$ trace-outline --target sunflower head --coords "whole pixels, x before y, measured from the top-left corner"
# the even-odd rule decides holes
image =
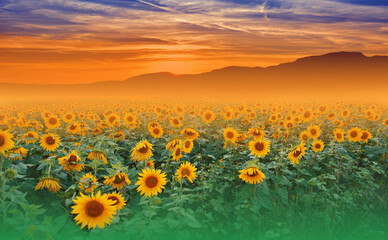
[[[131,182],[128,177],[125,173],[121,172],[122,173],[117,173],[110,177],[105,177],[104,185],[110,185],[114,188],[118,190],[119,190],[125,186],[126,184],[130,184]]]
[[[165,173],[161,173],[161,170],[155,171],[155,169],[154,169],[147,168],[142,170],[142,173],[139,173],[139,176],[138,180],[135,185],[138,185],[137,191],[140,192],[141,195],[145,195],[147,197],[155,196],[162,192],[163,188],[164,189],[167,182],[166,179],[166,175]]]
[[[175,174],[176,175],[178,179],[187,179],[191,184],[197,177],[196,170],[198,169],[189,162],[183,162]]]
[[[12,141],[13,135],[8,132],[9,131],[4,131],[0,130],[0,153],[3,153],[4,155],[4,152],[14,147],[14,142]]]
[[[235,142],[237,138],[238,133],[235,129],[228,127],[229,128],[225,128],[223,134],[225,141]]]
[[[357,127],[356,127],[349,129],[347,133],[347,137],[349,141],[354,142],[360,141],[361,137],[361,129]]]
[[[270,151],[270,141],[264,138],[260,138],[262,139],[256,139],[254,140],[249,142],[249,150],[250,150],[252,155],[254,155],[258,157],[266,156]]]
[[[35,191],[40,190],[44,188],[46,188],[49,192],[53,192],[57,193],[61,188],[61,187],[59,184],[57,179],[50,177],[42,177],[39,182],[36,186],[35,189]]]
[[[100,190],[95,196],[92,192],[91,196],[87,196],[81,193],[77,198],[73,200],[75,204],[71,213],[77,216],[73,219],[78,223],[76,224],[81,224],[81,229],[88,225],[88,229],[95,229],[97,226],[101,229],[111,222],[115,213],[117,212],[117,208],[114,204],[117,202],[107,198],[110,196],[106,194],[101,195]]]
[[[314,152],[321,152],[323,150],[324,146],[324,145],[323,141],[319,140],[315,140],[312,144],[312,149],[313,147]]]
[[[265,177],[264,173],[261,172],[258,167],[252,166],[250,166],[246,168],[238,172],[240,172],[241,173],[239,177],[241,179],[245,182],[251,184],[258,184],[262,182],[265,178]]]
[[[55,151],[59,146],[61,142],[60,141],[59,137],[55,134],[48,133],[48,134],[43,135],[40,140],[40,143],[41,147],[42,147],[48,151]]]
[[[114,202],[112,205],[113,206],[118,210],[121,210],[126,204],[125,200],[121,193],[112,192],[112,193],[107,194],[108,196],[108,200],[110,200]]]
[[[132,149],[131,158],[135,161],[142,161],[147,160],[151,157],[153,156],[152,149],[153,151],[153,145],[146,140],[144,140],[140,142]]]

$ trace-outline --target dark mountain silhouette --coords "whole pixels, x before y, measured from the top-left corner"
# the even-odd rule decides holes
[[[309,99],[351,99],[387,101],[388,83],[388,56],[376,56],[368,57],[358,52],[336,52],[323,55],[300,58],[295,61],[265,68],[259,67],[243,67],[233,66],[198,74],[189,74],[177,75],[166,72],[154,73],[141,75],[121,81],[100,82],[90,84],[68,85],[29,85],[0,83],[0,94],[3,98],[7,97],[15,99],[19,96],[28,97],[55,97],[62,96],[66,98],[82,97],[86,98],[93,97],[164,98],[185,98],[189,99],[206,98],[239,99],[288,99],[292,100]]]

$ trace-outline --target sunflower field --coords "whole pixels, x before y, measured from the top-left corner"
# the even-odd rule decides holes
[[[245,103],[144,101],[111,101],[94,102],[56,102],[4,103],[0,105],[0,239],[106,239],[114,237],[128,239],[363,239],[388,239],[388,159],[388,114],[386,105],[349,103],[277,103],[253,102]]]

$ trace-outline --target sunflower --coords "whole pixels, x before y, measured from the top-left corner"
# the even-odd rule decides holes
[[[124,140],[125,138],[125,134],[121,131],[117,131],[116,133],[112,134],[110,134],[110,137],[112,137],[116,140]]]
[[[182,151],[187,154],[191,152],[194,146],[193,140],[189,139],[187,139],[183,142],[182,147]]]
[[[12,154],[16,154],[20,156],[13,157],[14,162],[16,160],[21,160],[27,156],[29,150],[23,147],[17,147],[15,148],[9,149],[5,155],[6,158],[10,158]]]
[[[250,128],[248,131],[249,135],[254,136],[252,137],[257,138],[259,139],[264,137],[265,135],[264,131],[258,128]]]
[[[61,126],[60,119],[54,115],[53,115],[49,116],[50,117],[44,119],[45,121],[45,123],[48,129],[52,129],[57,128]]]
[[[163,135],[163,128],[159,127],[157,127],[149,129],[149,131],[152,137],[157,138],[161,138]]]
[[[188,138],[192,140],[194,140],[198,139],[199,135],[197,131],[191,128],[186,128],[182,130],[181,131],[180,133],[184,135]]]
[[[181,146],[177,146],[171,154],[173,160],[177,161],[181,159],[183,157],[182,153],[182,149]]]
[[[345,118],[349,117],[350,115],[350,110],[346,109],[342,112],[342,117]]]
[[[256,139],[252,141],[249,142],[249,150],[252,152],[250,153],[258,157],[265,156],[270,152],[270,141],[269,141],[264,138],[260,139]]]
[[[0,130],[0,153],[4,154],[5,151],[14,147],[14,142],[12,141],[13,135],[8,132],[9,131],[4,131]]]
[[[244,141],[247,137],[246,133],[238,133],[237,137],[236,142],[240,142]]]
[[[120,119],[119,115],[112,113],[113,114],[109,114],[106,118],[106,122],[109,127],[118,126],[120,126]]]
[[[152,146],[154,146],[146,140],[145,140],[138,143],[137,144],[131,151],[131,158],[135,161],[140,161],[147,160],[151,157],[153,156],[152,150],[153,150]]]
[[[108,196],[108,200],[110,200],[114,202],[114,204],[112,204],[117,210],[121,210],[126,205],[125,200],[121,193],[112,192],[107,194]]]
[[[229,120],[233,119],[234,115],[234,113],[232,109],[227,109],[224,113],[223,115],[225,120]]]
[[[320,152],[324,149],[324,145],[323,141],[319,140],[315,140],[312,144],[312,148],[314,152]]]
[[[167,182],[166,179],[166,175],[165,173],[161,173],[161,170],[155,171],[155,169],[153,169],[147,168],[142,170],[142,173],[139,173],[140,178],[139,176],[138,180],[135,185],[140,185],[137,189],[138,192],[140,192],[140,195],[144,195],[147,197],[155,196],[162,192],[162,189],[164,189]]]
[[[304,122],[308,122],[312,120],[314,116],[312,110],[306,110],[302,115],[303,120]]]
[[[202,116],[203,121],[207,124],[209,124],[215,120],[215,115],[213,111],[211,111],[207,110],[209,111],[205,111]]]
[[[302,131],[300,134],[300,140],[303,141],[307,141],[309,136],[308,132],[306,131]]]
[[[105,177],[104,185],[110,185],[114,188],[118,190],[119,190],[125,186],[126,184],[130,184],[131,182],[128,177],[125,173],[121,172],[122,173],[117,173],[111,177]]]
[[[72,171],[76,171],[80,172],[84,167],[84,164],[80,163],[81,162],[81,158],[77,155],[75,151],[73,150],[70,154],[61,158],[59,158],[59,163],[63,168],[64,170],[69,172]]]
[[[116,202],[107,198],[110,196],[106,194],[101,195],[100,190],[95,196],[92,192],[91,196],[87,196],[81,193],[78,197],[72,201],[76,204],[72,208],[72,214],[77,214],[74,219],[77,224],[81,224],[81,229],[88,225],[88,229],[95,229],[98,225],[98,228],[103,229],[107,223],[109,225],[115,214],[118,208],[114,205]]]
[[[58,148],[60,143],[61,143],[59,137],[55,134],[48,133],[48,134],[43,135],[40,140],[40,143],[41,147],[42,147],[48,151],[54,151]]]
[[[175,174],[179,180],[183,179],[187,179],[190,183],[193,183],[193,179],[194,181],[197,177],[196,170],[198,169],[189,162],[182,162],[179,168]]]
[[[334,139],[338,142],[343,142],[344,140],[344,136],[345,132],[344,130],[340,128],[337,128],[333,130]]]
[[[171,117],[169,121],[170,121],[171,126],[176,127],[174,128],[178,128],[182,126],[182,122],[176,117]]]
[[[153,121],[152,121],[148,123],[147,127],[149,130],[153,128],[160,127],[162,126],[157,122]]]
[[[136,124],[137,120],[137,119],[136,115],[130,113],[126,113],[128,114],[125,114],[124,119],[124,123],[128,125],[131,125]]]
[[[34,131],[31,131],[27,132],[27,133],[23,135],[23,138],[27,144],[33,143],[37,142],[36,141],[39,137],[38,133],[37,133]]]
[[[80,129],[80,127],[78,123],[76,122],[75,122],[71,124],[67,127],[67,130],[66,130],[68,134],[74,135],[78,133]]]
[[[102,130],[98,127],[94,127],[94,128],[90,130],[91,134],[94,136],[98,135],[102,133]]]
[[[368,140],[372,138],[372,134],[368,131],[370,130],[362,130],[361,133],[360,140],[366,143],[368,142]]]
[[[40,179],[38,184],[36,185],[35,190],[35,191],[40,190],[46,187],[49,192],[53,192],[57,193],[61,188],[61,187],[59,184],[57,179],[50,177],[45,177],[41,179]]]
[[[299,160],[304,156],[306,148],[304,142],[301,142],[298,146],[293,149],[288,155],[288,157],[290,160],[292,164],[299,164]]]
[[[89,193],[94,191],[94,189],[98,187],[98,182],[96,177],[95,177],[90,173],[88,173],[84,175],[83,176],[79,182],[79,185],[80,189],[85,191],[85,193]]]
[[[242,173],[239,175],[240,180],[241,179],[245,182],[251,184],[257,184],[261,182],[266,178],[264,174],[256,167],[248,167],[238,172]]]
[[[228,127],[229,128],[225,128],[223,134],[225,141],[235,142],[237,138],[238,133],[235,129]]]
[[[295,127],[295,123],[293,121],[289,121],[285,123],[285,127],[286,129],[290,129],[294,127]]]
[[[348,130],[347,135],[348,140],[352,142],[360,141],[361,133],[361,129],[357,127],[355,127]]]
[[[383,124],[388,127],[388,119],[384,119]]]
[[[87,159],[92,160],[99,160],[103,162],[104,164],[108,164],[107,158],[105,153],[101,151],[97,150],[94,150],[92,151],[88,154]]]
[[[334,113],[330,113],[326,116],[328,120],[334,120],[336,118],[336,114]]]
[[[146,162],[145,166],[148,168],[154,168],[155,163],[154,160],[146,160]]]
[[[181,145],[183,143],[182,140],[178,139],[179,138],[175,138],[173,139],[166,144],[166,149],[170,151],[173,151],[176,147]]]
[[[307,130],[308,133],[310,138],[315,139],[317,139],[321,134],[320,125],[310,125]]]
[[[67,114],[64,114],[62,118],[65,123],[70,123],[74,121],[75,119],[75,115],[73,113],[69,112],[65,113]]]

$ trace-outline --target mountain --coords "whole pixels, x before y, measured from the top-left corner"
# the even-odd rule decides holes
[[[196,99],[200,98],[239,99],[295,100],[308,99],[325,100],[342,99],[384,101],[388,101],[386,92],[388,92],[388,56],[376,56],[368,57],[358,52],[336,52],[317,56],[311,56],[298,59],[294,61],[264,68],[260,67],[245,67],[233,66],[198,74],[184,74],[180,75],[164,72],[140,75],[121,81],[101,82],[89,84],[69,85],[46,85],[0,84],[0,94],[3,98],[16,99],[20,96],[30,98],[39,97],[56,98],[60,96],[66,98],[88,98],[92,97],[107,98],[172,98]]]

